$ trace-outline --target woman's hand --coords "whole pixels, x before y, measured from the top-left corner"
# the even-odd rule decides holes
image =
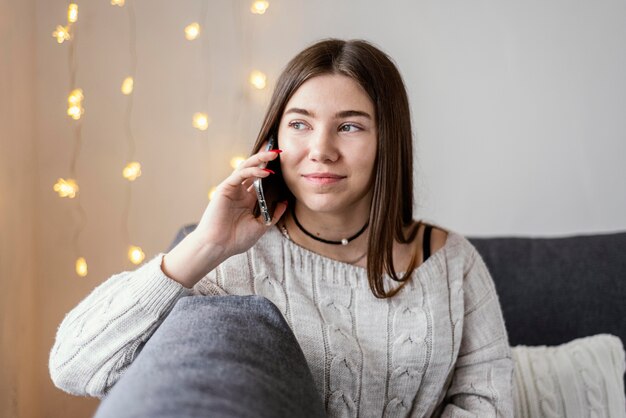
[[[224,259],[247,250],[263,235],[268,228],[264,223],[262,217],[256,218],[253,213],[257,200],[253,185],[254,179],[259,178],[264,179],[270,177],[270,182],[273,174],[269,169],[259,167],[277,158],[280,150],[262,151],[252,156],[240,164],[238,168],[218,186],[195,231],[199,238],[207,243],[223,248]],[[271,225],[275,224],[286,210],[286,203],[279,203],[274,211]]]
[[[248,158],[228,177],[218,186],[197,227],[163,258],[161,267],[165,274],[189,288],[193,287],[198,281],[230,256],[247,251],[270,227],[264,224],[262,217],[256,218],[253,213],[257,201],[253,183],[256,178],[267,178],[273,174],[267,169],[259,167],[277,158],[280,150],[260,152]],[[275,225],[286,210],[287,204],[283,202],[276,205],[271,224]]]

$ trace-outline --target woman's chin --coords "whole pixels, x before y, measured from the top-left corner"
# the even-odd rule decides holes
[[[314,212],[325,213],[333,213],[339,211],[345,210],[345,205],[342,205],[342,202],[336,196],[325,194],[326,195],[321,195],[310,197],[305,198],[301,200],[298,200],[298,204],[303,206],[307,209]]]
[[[321,194],[319,195],[305,197],[302,199],[298,199],[297,205],[302,206],[309,210],[317,213],[336,214],[346,213],[352,215],[353,215],[358,206],[368,206],[364,205],[355,204],[355,202],[340,195],[334,194]]]

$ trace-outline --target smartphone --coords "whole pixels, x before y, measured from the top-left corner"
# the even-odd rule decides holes
[[[259,207],[260,212],[266,225],[270,225],[272,220],[267,203],[264,192],[261,178],[256,178],[253,183],[255,189]],[[269,139],[265,151],[270,151],[275,147],[276,143],[275,137],[272,135]],[[258,167],[265,168],[267,163],[263,163]]]

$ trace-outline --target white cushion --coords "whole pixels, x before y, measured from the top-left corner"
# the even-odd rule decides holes
[[[516,418],[537,417],[564,417],[571,418],[594,417],[626,418],[626,402],[623,377],[625,372],[625,353],[621,340],[614,335],[601,334],[575,340],[555,347],[538,346],[534,347],[518,346],[512,348],[515,364],[514,401]]]

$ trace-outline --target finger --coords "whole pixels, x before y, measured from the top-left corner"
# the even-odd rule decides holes
[[[286,211],[288,206],[288,201],[283,201],[285,202],[281,202],[277,203],[273,214],[272,221],[270,225],[274,225],[279,221]]]
[[[247,179],[242,182],[241,185],[247,189],[248,189],[253,186],[253,185],[255,178],[249,178],[251,179]]]
[[[269,162],[277,158],[281,151],[282,150],[272,150],[270,151],[262,151],[255,154],[250,157],[243,162],[238,166],[238,169],[242,169],[250,167],[257,166],[265,165]]]
[[[254,181],[254,178],[265,178],[272,174],[271,170],[266,169],[254,166],[242,169],[238,169],[233,172],[224,182],[228,185],[232,187],[239,187],[244,181],[249,180]]]

